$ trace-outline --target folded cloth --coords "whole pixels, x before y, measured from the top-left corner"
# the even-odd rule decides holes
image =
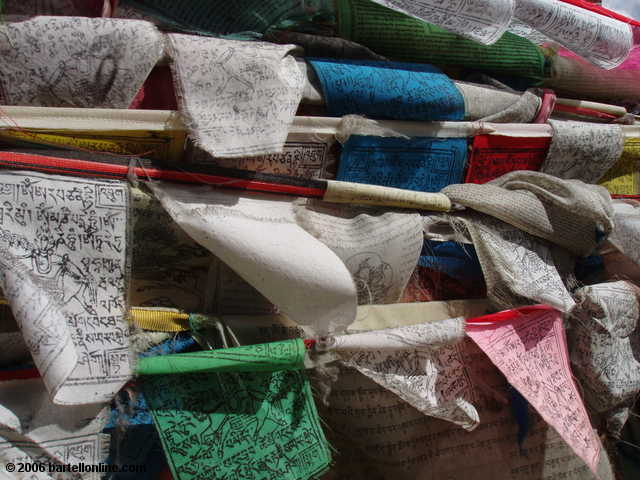
[[[608,235],[613,230],[613,211],[610,196],[605,188],[595,185],[589,185],[577,180],[563,180],[540,172],[524,171],[514,171],[506,174],[486,184],[460,184],[447,186],[441,191],[453,202],[497,218],[534,236],[540,237],[565,248],[576,255],[585,256],[591,254],[602,238],[602,234]]]

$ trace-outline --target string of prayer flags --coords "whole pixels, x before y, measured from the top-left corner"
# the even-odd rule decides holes
[[[313,58],[309,60],[319,78],[323,93],[323,98],[330,114],[339,117],[350,114],[358,114],[373,118],[425,121],[446,120],[462,120],[464,116],[464,99],[451,80],[437,68],[423,64],[358,60],[326,59]]]
[[[467,321],[466,332],[502,372],[513,387],[517,389],[538,412],[546,422],[550,424],[597,476],[600,451],[600,444],[583,403],[571,372],[562,315],[551,307],[539,306],[499,314],[480,317]]]
[[[464,182],[469,183],[483,184],[512,171],[521,170],[527,170],[538,171],[546,158],[551,139],[543,137],[511,137],[495,135],[478,135],[474,137]]]
[[[262,344],[176,354],[144,357],[139,360],[136,371],[138,375],[165,375],[195,373],[222,372],[271,372],[281,370],[292,370],[304,368],[304,360],[306,348],[302,339],[293,339],[284,341]]]
[[[426,137],[417,137],[409,139],[394,137],[379,137],[352,135],[343,147],[336,178],[341,181],[378,185],[425,192],[438,192],[448,185],[462,182],[467,153],[467,138],[451,138],[447,139]]]
[[[144,162],[151,167],[130,165],[121,157],[74,151],[29,149],[11,148],[11,151],[0,151],[0,166],[22,170],[27,168],[33,171],[53,172],[76,176],[82,176],[121,179],[127,179],[131,174],[143,176],[148,180],[155,179],[178,183],[212,186],[243,191],[251,191],[287,194],[293,196],[320,198],[328,202],[362,205],[373,205],[435,211],[448,211],[452,207],[449,199],[442,193],[421,192],[395,188],[349,182],[303,178],[212,166],[190,166],[186,168],[169,167],[163,163]]]
[[[256,358],[253,352],[246,357],[247,363],[239,356],[234,360],[239,368],[248,373],[186,373],[179,375],[161,375],[145,376],[142,385],[172,473],[174,480],[193,480],[208,477],[214,472],[217,478],[241,478],[245,479],[280,478],[290,480],[304,480],[316,477],[328,469],[331,459],[329,448],[322,429],[309,384],[304,372],[293,370],[282,370],[274,372],[256,372],[252,360]],[[279,353],[271,350],[268,354],[259,356],[259,363],[269,363],[268,355],[275,353],[274,362],[280,362]],[[298,360],[298,355],[289,355],[290,360]]]

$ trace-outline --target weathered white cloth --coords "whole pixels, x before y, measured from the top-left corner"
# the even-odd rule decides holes
[[[585,399],[592,412],[604,415],[608,432],[614,435],[619,435],[629,415],[629,410],[633,405],[640,391],[640,359],[638,353],[640,346],[640,331],[638,323],[640,312],[637,295],[637,289],[625,281],[586,286],[577,292],[578,305],[575,318],[567,332],[570,347],[573,370],[583,386]]]
[[[624,145],[624,134],[620,125],[606,125],[582,122],[549,120],[553,128],[553,136],[547,157],[541,168],[541,172],[561,178],[581,180],[586,183],[597,183],[618,161],[623,153]]]
[[[0,99],[7,105],[59,107],[114,108],[127,108],[142,86],[148,75],[163,55],[163,39],[156,27],[150,23],[142,21],[76,17],[53,17],[41,16],[21,22],[0,24]]]

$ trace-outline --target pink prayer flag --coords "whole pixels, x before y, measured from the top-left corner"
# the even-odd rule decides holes
[[[598,477],[597,471],[600,449],[600,444],[573,379],[569,363],[567,347],[561,312],[546,306],[535,306],[468,320],[466,328],[467,333],[503,373],[511,385],[516,388]]]

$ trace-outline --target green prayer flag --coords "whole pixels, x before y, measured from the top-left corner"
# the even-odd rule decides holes
[[[161,440],[174,480],[235,479],[249,480],[256,479],[303,480],[320,475],[329,467],[331,456],[319,419],[308,381],[304,371],[291,370],[259,373],[204,373],[145,377],[142,383],[144,393]]]
[[[141,10],[168,25],[180,30],[205,35],[229,35],[252,32],[256,34],[262,34],[286,20],[290,20],[294,25],[297,21],[307,21],[315,15],[326,15],[329,9],[327,0],[307,0],[302,6],[298,0],[252,0],[236,1],[212,0],[123,0],[123,2]]]
[[[544,80],[546,61],[542,50],[528,40],[507,32],[493,45],[485,46],[447,31],[441,28],[366,0],[337,0],[338,16],[338,28],[340,36],[359,43],[388,58],[399,61],[429,63],[444,66],[452,66],[499,75],[530,78],[534,84]]]
[[[281,370],[304,369],[305,344],[300,338],[263,344],[251,345],[229,348],[199,351],[187,353],[159,356],[140,358],[137,367],[137,375],[162,375],[207,372],[269,372]]]

